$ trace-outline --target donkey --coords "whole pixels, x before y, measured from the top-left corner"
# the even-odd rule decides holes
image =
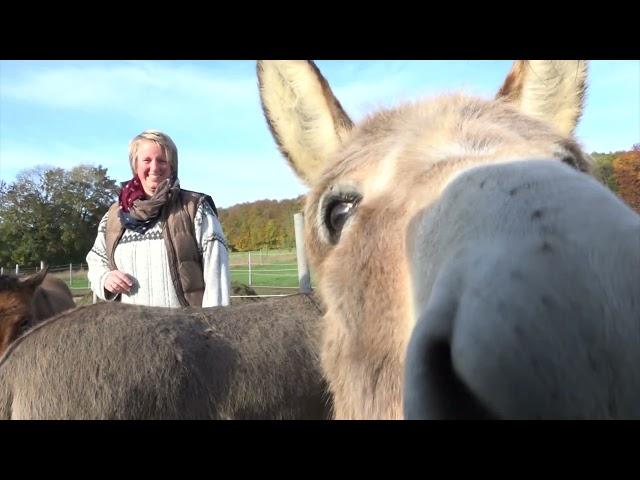
[[[318,291],[327,309],[323,319],[321,365],[334,400],[336,419],[541,418],[640,418],[640,216],[588,174],[591,162],[572,136],[582,111],[586,86],[586,61],[516,61],[494,99],[486,100],[462,94],[451,94],[379,111],[354,126],[313,61],[258,61],[257,70],[262,107],[274,139],[297,176],[310,187],[305,206],[305,238],[310,262],[318,277]]]
[[[21,332],[61,312],[76,307],[71,292],[65,282],[58,278],[47,274],[48,268],[27,277],[16,277],[9,275],[0,275],[0,356],[4,352],[10,343],[18,337]]]
[[[319,368],[317,330],[323,307],[311,296],[299,294],[286,297],[230,307],[194,308],[178,309],[136,306],[112,302],[79,307],[60,314],[36,326],[14,341],[0,359],[0,419],[326,419],[331,417],[331,401]],[[4,301],[15,291],[1,291],[0,299]],[[23,301],[25,295],[17,293],[15,301]]]

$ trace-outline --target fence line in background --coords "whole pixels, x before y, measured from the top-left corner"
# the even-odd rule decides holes
[[[298,275],[300,291],[303,293],[311,293],[311,283],[310,274],[307,263],[304,241],[304,217],[302,213],[295,213],[294,218],[295,237],[296,245],[296,254],[298,269]]]
[[[257,251],[243,252],[234,252],[230,254],[229,259],[230,273],[241,274],[248,274],[248,285],[257,288],[286,289],[298,289],[304,293],[309,293],[311,289],[310,275],[307,263],[303,240],[303,228],[304,216],[299,213],[294,215],[295,236],[295,247],[293,251],[288,251],[263,249]],[[78,282],[85,285],[85,278],[79,279],[87,270],[86,264],[82,262],[78,264],[48,265],[48,273],[61,274],[68,272],[68,278],[67,282],[70,289],[75,290],[84,290],[89,289],[91,285],[83,286],[77,286]],[[254,278],[259,276],[263,277],[276,276],[287,278],[298,278],[298,287],[271,285],[253,285]],[[38,272],[45,268],[45,261],[41,260],[39,266],[27,267],[15,264],[15,275],[25,275]],[[257,266],[274,265],[278,267],[274,269],[256,269]],[[277,263],[278,259],[285,260],[293,260],[298,263]],[[258,295],[259,297],[278,296],[283,296],[274,294],[272,295]],[[4,274],[5,268],[3,265],[0,269],[0,274]],[[281,267],[296,267],[294,268],[279,268]],[[244,296],[231,296],[240,298]],[[96,299],[94,293],[94,304]]]
[[[265,288],[277,290],[282,289],[299,289],[299,286],[287,286],[259,285],[252,285],[252,288]]]
[[[298,268],[280,268],[255,270],[255,264],[251,263],[251,268],[230,268],[230,273],[235,274],[246,274],[250,273],[252,282],[255,277],[262,276],[271,276],[275,277],[279,276],[285,278],[294,278],[298,276]],[[83,276],[87,270],[86,264],[83,263],[79,264],[68,264],[61,266],[52,266],[47,269],[49,273],[57,274],[66,273],[66,280],[70,288],[81,289],[89,287],[75,286],[73,285],[79,281],[84,284],[84,281],[77,279]],[[19,275],[28,275],[42,270],[42,267],[23,267],[18,264],[16,270]],[[0,267],[0,274],[4,274],[4,267]],[[296,264],[286,264],[286,266],[296,266]],[[272,288],[280,288],[276,286]]]
[[[270,270],[258,271],[254,271],[254,273],[263,274],[271,274],[281,272],[296,272],[299,270],[295,269],[279,269],[277,270]],[[252,271],[250,270],[230,269],[231,272],[240,273],[248,273]]]
[[[268,294],[264,295],[230,295],[230,298],[252,298],[261,297],[259,298],[268,297],[284,297],[292,295],[293,294]]]

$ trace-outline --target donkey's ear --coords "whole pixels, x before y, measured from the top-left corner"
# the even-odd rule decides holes
[[[262,107],[272,134],[278,145],[280,150],[287,159],[295,172],[307,185],[313,185],[324,169],[330,156],[348,135],[352,128],[353,124],[332,92],[326,80],[312,61],[257,61],[257,71]]]
[[[34,290],[41,284],[48,272],[48,266],[39,272],[33,274],[26,277],[24,277],[19,280],[19,284],[24,288],[29,288]]]
[[[502,98],[515,104],[524,112],[532,116],[552,123],[563,135],[567,136],[572,134],[582,114],[586,89],[587,71],[587,61],[559,61],[543,60],[527,61],[520,60],[515,62],[496,98]]]

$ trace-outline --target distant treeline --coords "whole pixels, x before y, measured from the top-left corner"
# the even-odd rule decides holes
[[[294,199],[278,200],[261,200],[249,203],[238,204],[226,209],[220,208],[219,215],[227,241],[232,251],[248,251],[266,248],[274,249],[279,248],[290,248],[295,246],[295,240],[293,214],[302,212],[305,197],[301,196]]]
[[[640,214],[640,144],[635,144],[630,151],[621,151],[610,153],[599,153],[595,152],[591,154],[594,161],[594,167],[593,172],[594,176],[616,193],[632,208]]]
[[[80,165],[69,170],[42,166],[21,172],[13,182],[8,183],[0,179],[0,266],[11,268],[17,264],[27,267],[39,265],[41,260],[53,265],[83,262],[96,237],[98,223],[112,202],[117,199],[119,190],[115,181],[107,176],[107,169],[100,166]],[[219,214],[227,240],[232,251],[290,248],[295,246],[293,215],[303,210],[304,196],[293,199],[277,200],[262,200],[219,209]],[[640,213],[640,144],[636,144],[628,151],[590,154],[594,160],[593,175],[622,198],[627,204]]]
[[[304,196],[296,198],[278,201],[274,200],[263,200],[235,205],[227,209],[219,209],[220,219],[229,244],[233,251],[243,251],[258,250],[262,248],[289,248],[295,246],[293,215],[303,210]],[[595,152],[591,154],[594,161],[593,170],[594,176],[618,195],[633,208],[640,213],[640,144],[635,144],[631,150],[606,153]]]

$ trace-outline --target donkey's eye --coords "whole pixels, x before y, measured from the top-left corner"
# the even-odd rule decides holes
[[[330,207],[328,223],[329,228],[335,233],[341,231],[343,226],[347,219],[350,215],[354,205],[350,202],[338,202]]]
[[[576,169],[578,168],[577,162],[575,158],[571,156],[567,155],[565,155],[561,160],[562,162]]]
[[[337,197],[327,203],[327,207],[325,211],[325,225],[329,233],[331,239],[334,243],[339,239],[344,226],[349,217],[354,213],[360,198],[351,196],[346,198]]]

